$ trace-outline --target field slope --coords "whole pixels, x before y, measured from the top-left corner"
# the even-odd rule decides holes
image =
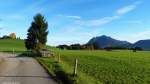
[[[17,40],[7,39],[0,39],[0,51],[13,51],[13,49],[18,52],[21,51],[26,51],[25,44],[24,45],[24,40],[16,39]],[[47,45],[47,48],[52,50],[56,50],[58,49]]]
[[[13,51],[13,49],[16,51],[25,51],[26,50],[24,45],[24,41],[23,40],[19,40],[5,39],[0,39],[0,51]]]

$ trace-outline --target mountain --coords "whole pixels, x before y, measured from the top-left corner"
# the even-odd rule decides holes
[[[131,46],[132,44],[126,41],[122,41],[114,39],[108,36],[103,35],[101,36],[92,38],[87,44],[88,45],[95,45],[99,48],[112,47],[126,47],[127,48]]]
[[[134,47],[140,47],[145,50],[150,50],[150,39],[148,40],[141,40],[136,42],[131,46]]]

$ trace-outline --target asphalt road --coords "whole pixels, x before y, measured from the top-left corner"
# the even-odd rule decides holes
[[[0,84],[58,84],[55,81],[51,79],[51,78],[46,72],[35,59],[28,57],[17,57],[11,54],[0,53]]]

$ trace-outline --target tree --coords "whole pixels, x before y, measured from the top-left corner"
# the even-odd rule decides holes
[[[12,39],[16,39],[16,34],[14,33],[12,33],[8,36]]]
[[[63,50],[68,49],[70,47],[67,45],[60,45],[56,47],[59,48]]]
[[[81,49],[81,45],[79,44],[74,44],[70,45],[71,49],[74,50],[80,50]]]
[[[27,38],[25,41],[25,45],[28,50],[30,49],[35,50],[44,49],[46,45],[48,32],[48,24],[44,17],[45,16],[40,15],[42,14],[37,14],[34,18],[34,20],[31,24],[30,28],[28,29]]]
[[[25,41],[25,45],[28,51],[29,50],[35,50],[36,48],[37,43],[36,38],[36,32],[34,31],[34,27],[31,26],[28,30],[27,37],[27,39]],[[33,23],[32,24],[33,26]]]
[[[132,52],[140,51],[144,50],[140,47],[139,47],[130,48],[134,51]]]
[[[6,35],[5,35],[0,39],[10,39],[10,37]]]

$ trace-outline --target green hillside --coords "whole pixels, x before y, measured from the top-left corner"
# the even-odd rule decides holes
[[[1,39],[0,42],[0,51],[13,51],[13,49],[16,51],[25,51],[26,50],[24,45],[24,41],[23,40],[19,40],[5,39]]]
[[[26,51],[25,45],[24,44],[24,40],[20,40],[18,39],[14,40],[10,39],[1,39],[0,42],[0,51],[13,51],[13,49],[16,51]],[[57,48],[49,46],[47,46],[47,49],[53,50],[57,50]]]

